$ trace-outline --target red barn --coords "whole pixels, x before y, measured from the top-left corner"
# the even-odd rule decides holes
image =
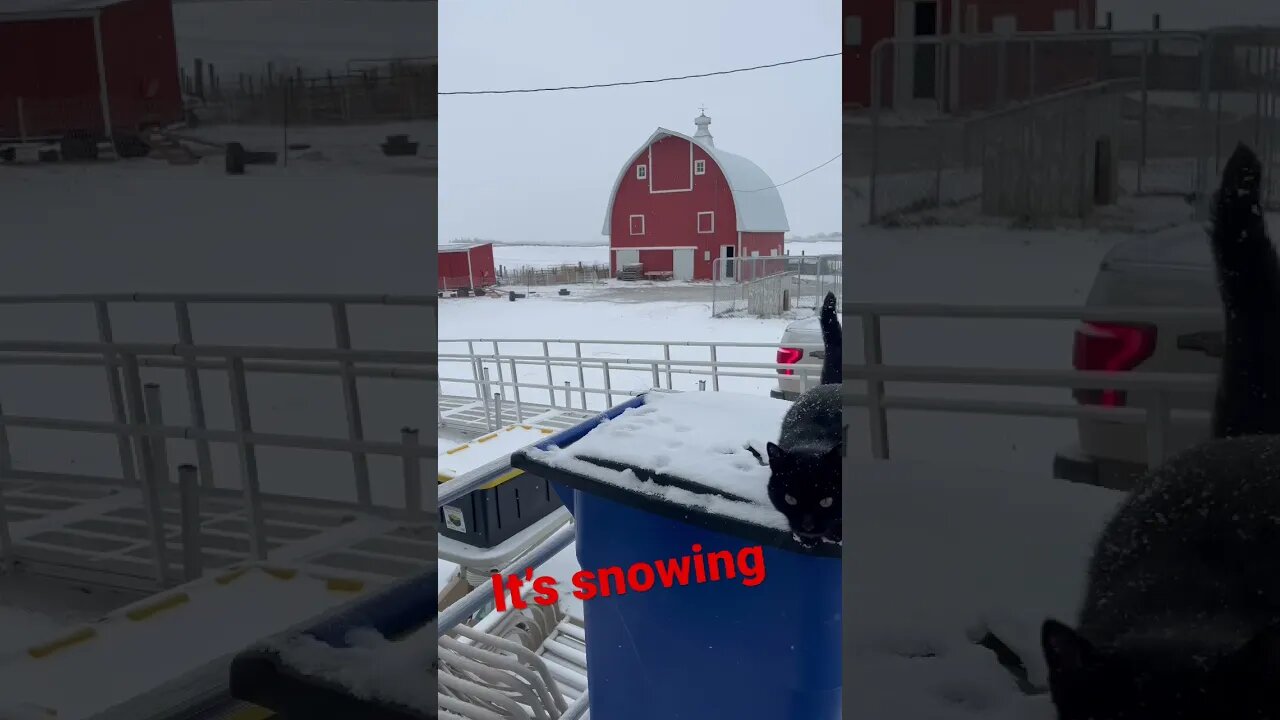
[[[1095,28],[1097,20],[1097,0],[844,0],[844,106],[861,109],[871,106],[872,49],[885,38],[908,39],[921,36],[1029,32],[1067,32]],[[976,46],[953,52],[949,70],[941,57],[939,46],[900,44],[897,49],[881,49],[883,79],[881,101],[884,107],[906,108],[916,101],[934,107],[939,99],[946,106],[982,105],[973,94],[990,93],[995,75],[992,46]],[[1091,52],[1073,52],[1073,45],[1059,45],[1037,54],[1037,81],[1040,92],[1050,89],[1046,85],[1063,85],[1082,78],[1081,62],[1088,66]],[[1021,56],[1010,56],[1009,68],[1012,73],[1026,72],[1025,50]],[[1025,81],[1013,76],[1010,80],[1013,96]],[[952,88],[953,97],[936,97],[945,88]],[[951,78],[940,78],[938,73],[950,71]]]
[[[474,244],[439,246],[437,254],[438,268],[437,290],[452,290],[462,288],[480,289],[497,284],[492,243],[487,243]]]
[[[184,118],[171,0],[3,0],[0,4],[0,138],[19,139],[59,138],[69,131],[85,131],[106,139],[117,131],[169,124]]]
[[[622,167],[610,195],[603,233],[610,238],[610,267],[615,277],[622,266],[641,262],[645,272],[670,272],[676,280],[711,280],[713,259],[783,255],[783,235],[789,228],[782,200],[770,177],[749,159],[716,148],[709,129],[710,119],[703,114],[695,119],[696,133],[691,137],[659,127]],[[733,262],[722,263],[725,277],[733,277]]]

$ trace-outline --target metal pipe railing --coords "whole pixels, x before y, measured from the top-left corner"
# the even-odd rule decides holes
[[[500,574],[505,576],[522,573],[526,568],[537,568],[570,545],[575,539],[576,531],[573,525],[568,525],[561,528],[526,554],[518,558],[501,570]],[[463,623],[493,599],[493,590],[488,584],[472,589],[467,595],[450,605],[440,613],[437,627],[438,635],[442,637],[456,626]]]

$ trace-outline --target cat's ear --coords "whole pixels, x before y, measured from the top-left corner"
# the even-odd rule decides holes
[[[768,442],[766,445],[766,449],[771,465],[776,463],[785,457],[785,453],[781,447],[772,442]]]
[[[1042,626],[1041,642],[1050,678],[1077,673],[1092,666],[1095,656],[1095,649],[1087,640],[1069,626],[1052,619],[1046,619]]]

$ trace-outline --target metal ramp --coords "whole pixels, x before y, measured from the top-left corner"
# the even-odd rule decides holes
[[[124,488],[51,481],[11,481],[1,483],[9,517],[14,556],[20,568],[39,574],[149,592],[183,582],[181,517],[176,493],[163,493],[167,571],[164,582],[158,582],[152,555],[142,492]],[[294,563],[317,572],[338,572],[378,583],[406,577],[435,563],[435,534],[393,520],[364,514],[342,504],[263,497],[263,509],[269,561]],[[246,513],[238,491],[205,488],[202,493],[199,531],[203,567],[207,573],[252,560]]]
[[[589,410],[551,406],[543,404],[522,403],[518,412],[515,405],[508,402],[497,408],[498,427],[519,424],[536,425],[561,430],[574,426],[599,414]],[[476,397],[446,396],[441,395],[439,399],[441,425],[448,428],[471,432],[486,432],[492,429],[491,424],[495,415],[492,405],[487,408],[485,403]]]

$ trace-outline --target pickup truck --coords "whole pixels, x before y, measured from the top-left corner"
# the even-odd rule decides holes
[[[1073,366],[1080,370],[1217,374],[1222,353],[1222,319],[1216,311],[1221,307],[1209,241],[1201,227],[1185,226],[1118,243],[1103,259],[1085,304],[1093,308],[1206,308],[1211,319],[1167,321],[1158,324],[1083,322],[1074,335]],[[1054,477],[1126,490],[1145,468],[1145,427],[1087,419],[1078,421],[1078,442],[1057,452],[1053,463]],[[1166,443],[1166,453],[1175,453],[1209,437],[1208,414],[1213,404],[1212,391],[1171,393],[1167,400],[1174,419]],[[1087,390],[1073,393],[1079,404],[1124,407],[1148,407],[1153,403],[1151,394]]]

